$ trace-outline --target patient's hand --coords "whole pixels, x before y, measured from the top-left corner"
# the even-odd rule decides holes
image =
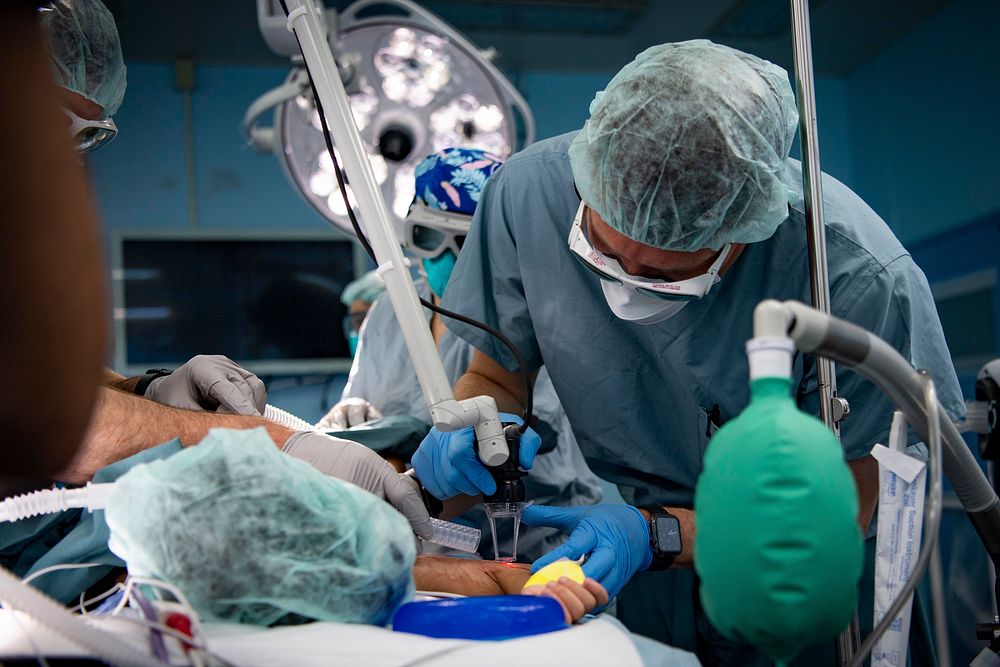
[[[609,598],[607,591],[596,580],[589,578],[585,579],[584,583],[580,584],[566,577],[562,577],[556,582],[552,582],[542,585],[533,585],[524,589],[520,592],[525,595],[546,596],[552,597],[558,601],[563,608],[565,618],[568,623],[573,623],[597,607],[602,607],[608,604]]]
[[[524,593],[530,595],[544,595],[555,598],[563,608],[567,622],[572,623],[597,607],[608,604],[608,594],[596,581],[589,579],[582,585],[563,578],[557,583],[523,589],[525,583],[530,577],[530,566],[521,564],[427,556],[419,556],[413,570],[417,590],[444,592],[468,596],[509,595]]]

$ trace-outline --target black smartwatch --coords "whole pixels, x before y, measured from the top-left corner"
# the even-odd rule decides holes
[[[668,569],[682,551],[683,547],[680,522],[678,518],[659,506],[653,505],[640,507],[650,513],[649,523],[650,543],[652,554],[652,561],[648,570],[653,571]]]
[[[148,369],[139,379],[134,388],[133,393],[139,396],[144,396],[149,386],[154,380],[171,374],[171,370],[160,368],[162,369]]]

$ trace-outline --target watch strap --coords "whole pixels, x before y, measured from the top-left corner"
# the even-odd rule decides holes
[[[154,380],[171,374],[172,370],[160,368],[161,369],[149,369],[140,377],[133,390],[133,393],[140,396],[144,396],[149,386]]]

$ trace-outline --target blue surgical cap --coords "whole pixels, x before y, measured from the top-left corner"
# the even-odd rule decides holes
[[[119,37],[112,14],[99,0],[56,0],[40,11],[50,55],[56,69],[57,84],[102,106],[104,119],[113,116],[121,105],[126,87],[126,68],[124,64]]]
[[[416,198],[424,203],[428,207],[472,216],[478,204],[482,190],[487,179],[500,167],[503,161],[501,157],[478,149],[452,148],[430,155],[419,163],[415,171],[415,186]]]
[[[584,202],[595,210],[611,227],[639,243],[680,252],[720,248],[727,243],[750,243],[768,239],[787,216],[789,194],[785,164],[799,117],[786,70],[749,54],[702,39],[651,47],[625,66],[592,102],[589,119],[568,149],[575,182]]]

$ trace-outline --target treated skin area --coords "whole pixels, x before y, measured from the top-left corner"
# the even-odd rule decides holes
[[[556,582],[524,589],[524,585],[531,575],[530,567],[524,564],[469,560],[429,556],[419,556],[413,570],[417,590],[453,593],[468,596],[509,595],[523,594],[547,596],[557,600],[563,608],[566,623],[573,623],[589,612],[608,603],[608,593],[595,581],[589,578],[581,585],[564,577]]]

